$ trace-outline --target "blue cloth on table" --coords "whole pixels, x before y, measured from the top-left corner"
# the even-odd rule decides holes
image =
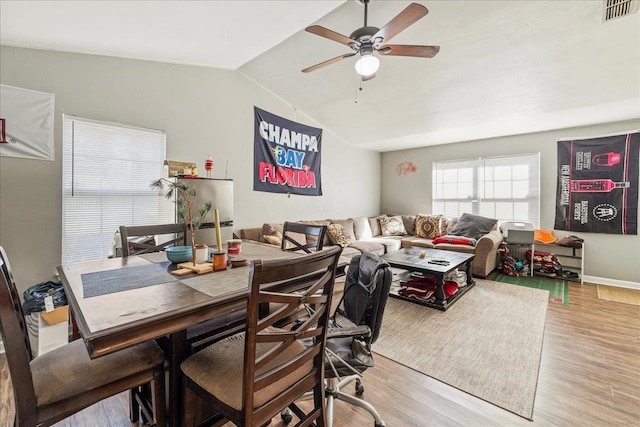
[[[88,298],[113,293],[176,281],[175,277],[168,272],[167,268],[171,263],[167,261],[162,263],[149,265],[131,267],[85,274],[81,275],[83,286],[83,292],[84,298]]]

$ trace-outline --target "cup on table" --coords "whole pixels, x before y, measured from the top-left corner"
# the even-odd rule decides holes
[[[225,252],[214,252],[212,256],[213,262],[213,271],[221,271],[226,270],[227,266],[227,253]]]
[[[227,240],[227,250],[229,254],[237,254],[241,253],[241,246],[242,240],[240,239],[230,239],[232,240]]]
[[[196,264],[201,264],[207,262],[208,258],[208,246],[205,244],[196,244]]]

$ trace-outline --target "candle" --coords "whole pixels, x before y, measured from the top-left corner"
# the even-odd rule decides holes
[[[217,246],[217,250],[218,252],[222,252],[221,230],[220,228],[219,213],[218,209],[214,209],[215,223],[216,232]]]

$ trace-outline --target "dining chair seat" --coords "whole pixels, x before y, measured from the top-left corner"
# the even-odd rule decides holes
[[[238,357],[239,355],[244,356],[245,334],[241,333],[216,343],[197,353],[182,363],[181,368],[188,377],[209,393],[217,397],[224,403],[238,411],[242,408],[243,383],[237,379],[243,376],[244,357]],[[286,390],[296,383],[305,371],[311,371],[314,362],[310,361],[287,376],[281,378],[255,393],[254,404],[258,408]],[[295,342],[262,368],[256,371],[256,375],[260,375],[268,370],[285,362],[305,350],[305,346],[299,342]],[[256,347],[256,358],[260,357],[279,344],[276,343],[259,343]],[[268,331],[273,332],[279,329],[269,327]]]
[[[155,342],[147,342],[101,357],[91,360],[83,340],[75,340],[67,345],[57,348],[34,359],[30,363],[36,400],[39,406],[55,404],[64,404],[67,399],[81,400],[91,391],[97,390],[106,384],[116,382],[135,375],[142,370],[150,370],[164,362],[164,354]]]

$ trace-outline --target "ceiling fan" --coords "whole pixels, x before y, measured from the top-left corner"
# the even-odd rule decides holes
[[[353,31],[349,37],[343,35],[321,26],[315,25],[307,27],[306,31],[348,46],[354,51],[322,62],[302,70],[303,73],[308,73],[338,62],[342,60],[359,54],[361,58],[355,64],[356,70],[362,77],[363,82],[374,78],[379,66],[379,59],[374,55],[375,51],[384,56],[404,56],[430,58],[436,55],[440,51],[440,46],[405,45],[385,44],[393,37],[429,13],[425,6],[413,2],[389,22],[381,29],[367,25],[367,16],[369,0],[359,0],[364,6],[364,26]]]

